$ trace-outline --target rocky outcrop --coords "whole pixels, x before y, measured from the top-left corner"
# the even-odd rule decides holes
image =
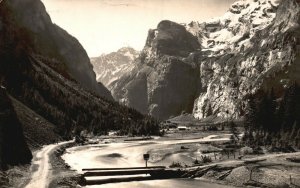
[[[66,72],[75,80],[85,88],[109,99],[113,99],[110,93],[101,83],[97,83],[95,74],[93,71],[92,66],[86,52],[78,41],[57,25],[53,24],[49,16],[46,11],[44,6],[40,0],[14,0],[10,1],[5,1],[1,3],[2,18],[7,17],[13,17],[16,25],[22,30],[24,37],[30,38],[31,43],[27,44],[34,50],[36,54],[41,54],[52,60],[56,60],[61,63],[50,65],[62,71],[62,68]]]
[[[136,105],[136,101],[140,101],[140,98],[134,99],[128,97],[130,93],[136,93],[136,87],[131,84],[140,82],[142,74],[144,78],[143,84],[147,83],[147,92],[142,92],[144,102],[142,111],[163,119],[172,115],[178,115],[183,111],[192,112],[196,118],[204,118],[211,115],[225,118],[229,117],[236,118],[243,116],[244,110],[247,105],[247,95],[256,93],[260,90],[269,90],[273,87],[279,96],[286,87],[295,81],[299,81],[299,15],[300,10],[298,1],[294,0],[289,1],[265,0],[242,0],[234,3],[224,16],[203,23],[193,22],[184,26],[168,21],[162,21],[155,30],[150,30],[146,44],[140,56],[140,64],[136,66],[134,74],[125,76],[118,81],[112,90],[113,97],[140,110]],[[169,100],[177,102],[169,102]]]
[[[296,32],[299,27],[299,15],[300,11],[299,4],[294,1],[267,1],[263,0],[255,1],[248,0],[235,2],[223,17],[217,19],[219,24],[215,25],[208,23],[200,24],[195,27],[192,26],[188,28],[193,34],[202,33],[202,38],[203,54],[199,61],[202,91],[195,102],[193,115],[198,118],[207,117],[208,108],[205,107],[209,106],[215,115],[223,117],[232,117],[237,118],[243,115],[246,104],[247,106],[246,97],[250,94],[254,94],[262,89],[269,90],[273,87],[278,93],[294,81],[299,81],[299,57],[297,60],[297,54],[299,54],[299,46],[297,50],[297,43],[299,43],[299,36]],[[211,27],[215,27],[212,31]]]
[[[135,108],[143,113],[148,113],[160,119],[165,119],[172,115],[180,113],[183,111],[192,112],[194,99],[197,95],[199,82],[198,67],[193,61],[196,56],[196,52],[200,47],[197,38],[188,32],[182,25],[169,21],[161,21],[155,30],[150,30],[145,47],[137,60],[137,65],[129,74],[125,75],[116,82],[111,85],[111,90],[115,99],[125,104]]]
[[[9,165],[14,165],[28,163],[31,161],[32,157],[31,151],[29,149],[25,141],[23,134],[22,126],[19,121],[12,105],[11,101],[8,96],[5,89],[1,85],[0,92],[0,170],[5,168]]]
[[[97,81],[103,83],[109,90],[109,87],[112,82],[116,82],[120,77],[127,73],[131,72],[133,69],[135,64],[134,61],[138,56],[139,52],[129,47],[124,47],[115,52],[114,52],[107,54],[103,54],[100,56],[95,58],[91,58],[91,62],[97,78]]]

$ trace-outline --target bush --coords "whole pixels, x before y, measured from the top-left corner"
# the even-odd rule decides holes
[[[200,164],[200,161],[196,158],[194,162],[192,162],[196,165]]]
[[[211,157],[205,155],[201,155],[201,162],[204,163],[208,163],[212,162],[212,161]]]
[[[240,149],[241,155],[253,154],[253,149],[250,147],[246,147],[248,146],[244,147]]]
[[[209,131],[218,131],[218,130],[217,126],[213,125],[211,126],[210,126],[206,129]]]
[[[257,147],[253,149],[253,154],[264,154],[263,149],[261,147]]]
[[[177,162],[173,161],[171,165],[168,167],[173,168],[181,168],[184,166],[179,162]]]
[[[181,145],[180,149],[190,149],[188,147],[182,146]]]

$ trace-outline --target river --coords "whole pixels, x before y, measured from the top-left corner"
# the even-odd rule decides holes
[[[170,151],[175,147],[188,144],[229,140],[230,135],[222,135],[221,137],[216,135],[211,135],[203,138],[180,140],[162,140],[158,139],[154,140],[129,142],[115,142],[112,140],[102,143],[93,145],[79,146],[67,149],[65,154],[62,157],[69,165],[79,173],[82,173],[82,168],[97,168],[95,167],[104,168],[127,167],[133,167],[144,166],[143,154],[155,149],[160,148],[159,152],[163,153],[162,156],[157,157],[157,155],[150,157],[149,166],[160,165],[169,166],[174,161],[184,161],[186,164],[195,160],[195,156],[198,155],[198,151],[182,152],[165,152]],[[174,179],[170,180],[157,180],[121,183],[106,184],[102,185],[88,186],[85,187],[94,188],[102,187],[109,188],[132,188],[136,187],[147,188],[153,187],[157,188],[178,187],[186,188],[199,187],[214,188],[225,187],[227,186],[205,182],[200,180],[182,179]]]

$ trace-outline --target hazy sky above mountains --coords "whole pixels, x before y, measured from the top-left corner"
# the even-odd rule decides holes
[[[221,16],[228,10],[230,6],[235,0],[42,0],[45,5],[47,10],[51,17],[53,22],[65,29],[79,40],[86,50],[90,57],[98,56],[104,53],[115,51],[124,46],[130,46],[140,51],[144,46],[148,31],[150,28],[154,29],[160,21],[166,19],[180,23],[188,23],[192,21],[197,21],[202,22],[211,18]]]

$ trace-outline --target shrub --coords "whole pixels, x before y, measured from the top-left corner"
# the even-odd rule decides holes
[[[208,163],[212,162],[212,161],[211,157],[205,155],[201,155],[201,162],[204,163]]]
[[[248,146],[242,148],[241,147],[240,152],[242,155],[253,154],[253,149],[250,147],[246,147]]]
[[[173,161],[171,165],[168,167],[173,168],[181,168],[184,166],[179,162],[177,162]]]
[[[200,162],[197,158],[196,158],[193,163],[196,165],[201,163]]]
[[[260,147],[255,147],[253,150],[253,154],[264,154],[263,149]]]
[[[206,129],[209,131],[218,131],[218,130],[217,126],[213,125],[211,126],[210,126]]]

